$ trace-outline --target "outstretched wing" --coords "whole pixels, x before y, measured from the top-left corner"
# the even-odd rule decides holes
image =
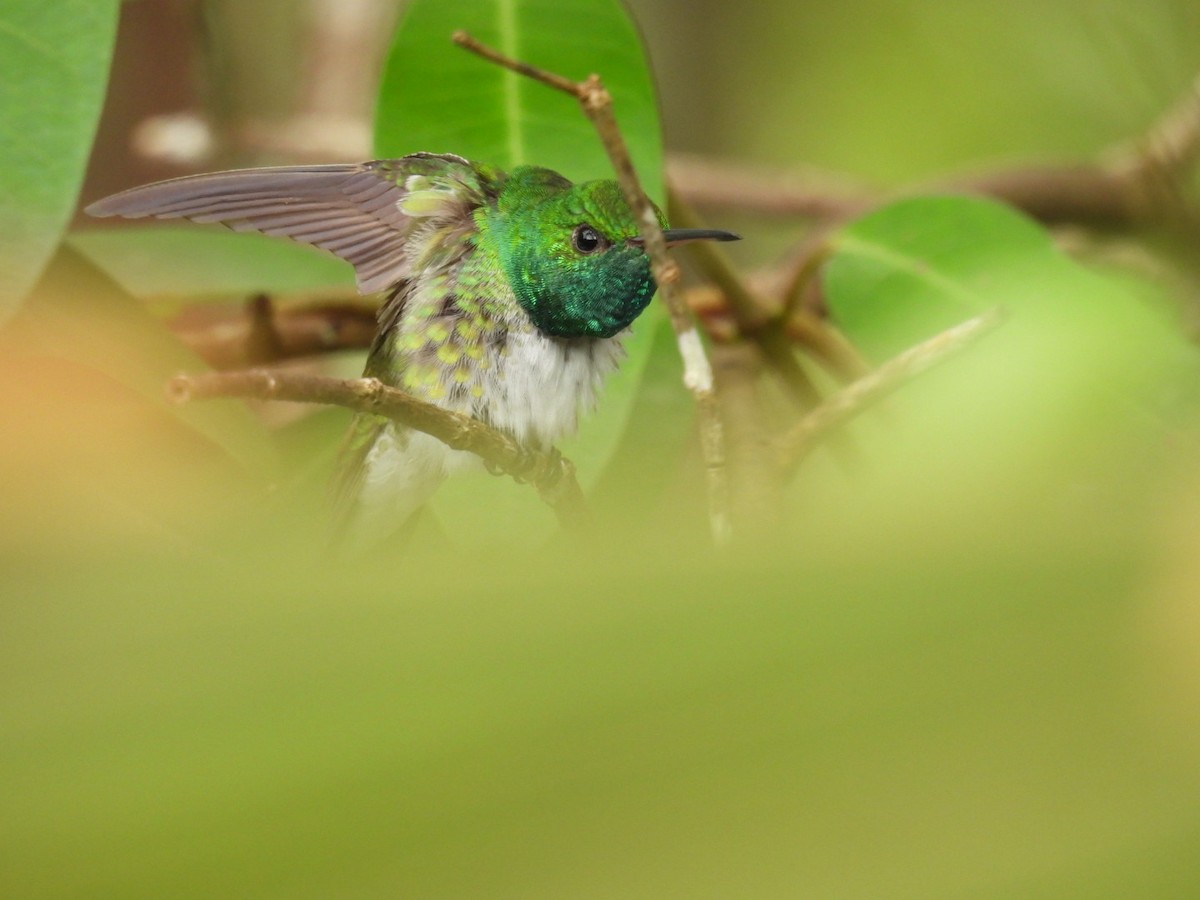
[[[355,268],[359,291],[365,294],[389,287],[410,275],[405,241],[420,223],[436,219],[442,224],[470,228],[472,211],[495,197],[499,189],[500,173],[457,156],[421,153],[397,159],[354,164],[258,168],[182,177],[128,190],[91,204],[85,211],[94,216],[185,218],[202,223],[221,222],[238,231],[254,231],[286,237],[323,248],[350,262]]]

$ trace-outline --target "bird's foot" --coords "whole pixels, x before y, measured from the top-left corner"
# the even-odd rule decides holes
[[[518,483],[545,480],[549,485],[561,478],[563,457],[556,447],[551,447],[546,452],[524,447],[520,447],[517,460],[512,466],[506,467],[492,460],[483,460],[485,468],[493,475],[502,475],[507,474]]]

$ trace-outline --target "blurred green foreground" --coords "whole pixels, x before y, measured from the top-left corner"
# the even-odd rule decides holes
[[[76,282],[102,290],[83,261],[61,258],[5,341],[0,359],[5,596],[0,685],[0,894],[7,897],[1188,897],[1200,889],[1200,644],[1195,527],[1200,485],[1188,446],[1172,446],[1151,414],[1113,417],[1111,372],[1129,379],[1128,322],[1065,344],[1052,321],[1017,346],[997,332],[856,427],[866,468],[852,474],[827,453],[814,456],[795,487],[793,524],[714,555],[691,505],[666,506],[670,528],[646,521],[634,490],[587,547],[523,537],[516,519],[507,545],[429,538],[413,553],[336,564],[317,551],[319,491],[265,495],[197,432],[230,437],[246,410],[231,401],[169,410],[160,398],[162,374],[182,365],[117,297],[75,309]],[[1024,379],[997,372],[992,352],[1066,373],[1039,404]],[[264,463],[250,444],[236,449],[245,473]]]

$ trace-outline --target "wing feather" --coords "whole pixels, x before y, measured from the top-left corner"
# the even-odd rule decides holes
[[[128,190],[91,204],[85,211],[94,216],[185,218],[201,223],[222,223],[239,232],[256,231],[318,246],[353,264],[360,292],[369,293],[392,285],[409,276],[405,245],[419,222],[434,219],[468,229],[473,210],[497,196],[500,174],[456,156],[423,153],[397,159],[348,164],[247,169],[183,177]],[[405,210],[403,203],[411,184],[441,200]]]

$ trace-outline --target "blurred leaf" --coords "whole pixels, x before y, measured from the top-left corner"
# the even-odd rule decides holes
[[[27,0],[8,0],[0,4],[0,322],[12,313],[35,282],[67,224],[80,187],[101,108],[116,29],[118,5],[114,0],[57,0],[52,4]]]
[[[224,401],[191,403],[178,406],[168,402],[164,391],[168,378],[181,371],[201,371],[208,367],[169,333],[163,324],[82,257],[65,247],[58,253],[32,295],[29,309],[19,322],[26,339],[42,353],[55,354],[119,382],[223,448],[243,464],[261,472],[273,462],[273,453],[263,427],[247,410],[244,404]]]
[[[576,181],[612,177],[612,171],[594,130],[575,99],[485,61],[451,44],[451,33],[461,28],[502,52],[578,81],[597,72],[613,96],[615,113],[647,193],[661,203],[663,199],[661,135],[653,83],[637,30],[617,0],[565,0],[551,4],[530,0],[463,0],[451,4],[436,0],[416,0],[408,6],[391,50],[378,103],[375,145],[379,156],[399,156],[418,151],[449,152],[506,169],[525,164],[549,167]]]
[[[1148,385],[1161,392],[1176,393],[1170,382],[1188,383],[1196,365],[1196,352],[1169,317],[1170,305],[1141,282],[1135,288],[1123,279],[1103,277],[1060,252],[1040,225],[1001,203],[971,197],[921,197],[896,202],[849,225],[834,238],[834,252],[823,273],[825,295],[837,324],[872,358],[879,362],[984,310],[999,309],[1006,315],[999,340],[984,340],[984,353],[1035,353],[1050,370],[1022,368],[1019,356],[1001,367],[1010,385],[1046,376],[1039,395],[1053,395],[1052,387],[1078,375],[1096,378],[1127,398]]]
[[[22,310],[0,334],[0,431],[4,436],[0,465],[0,480],[5,486],[5,515],[0,522],[0,550],[6,567],[16,559],[39,560],[52,568],[65,560],[123,553],[142,545],[169,559],[211,551],[212,541],[261,505],[263,487],[275,467],[275,455],[264,428],[242,403],[218,401],[175,406],[163,394],[166,380],[178,371],[203,369],[203,363],[183,348],[159,321],[75,252],[60,248]]]
[[[315,247],[252,233],[236,234],[222,228],[158,226],[131,226],[119,228],[78,231],[68,236],[67,242],[121,285],[124,290],[139,298],[171,296],[230,295],[241,297],[257,292],[282,293],[354,286],[352,267],[343,261]]]
[[[714,560],[693,547],[666,560],[658,543],[611,555],[465,558],[446,551],[398,571],[394,560],[368,560],[352,568],[256,551],[235,563],[67,567],[21,582],[7,601],[0,668],[0,741],[3,745],[0,892],[9,897],[548,897],[1093,898],[1194,896],[1200,822],[1199,730],[1194,723],[1195,656],[1159,670],[1166,634],[1130,633],[1154,603],[1129,599],[1129,563],[1075,552],[1028,567],[1018,559],[910,559],[903,564],[832,566],[803,552]],[[1188,691],[1176,692],[1168,677],[1187,673]]]
[[[883,527],[893,553],[923,545],[967,547],[963,552],[985,554],[998,548],[984,534],[1067,536],[1083,541],[1143,542],[1149,497],[1165,461],[1163,447],[1198,416],[1192,387],[1200,376],[1200,359],[1167,314],[1168,305],[1093,273],[1056,250],[1040,228],[994,202],[962,198],[921,198],[898,203],[851,225],[837,240],[825,283],[830,308],[848,334],[878,361],[978,311],[998,307],[1006,314],[998,329],[901,389],[880,408],[852,423],[871,478],[850,480],[812,460],[789,490],[807,540],[852,545]],[[1121,517],[1091,516],[1082,510],[1095,503],[1128,509]]]
[[[1056,276],[1066,261],[1055,249],[1040,226],[1003,204],[977,198],[948,196],[912,198],[893,203],[850,224],[834,238],[834,253],[823,270],[825,296],[836,321],[863,352],[878,362],[996,304],[1037,302],[1040,289],[1035,271]],[[1013,285],[1028,277],[1023,290],[1013,291]]]

